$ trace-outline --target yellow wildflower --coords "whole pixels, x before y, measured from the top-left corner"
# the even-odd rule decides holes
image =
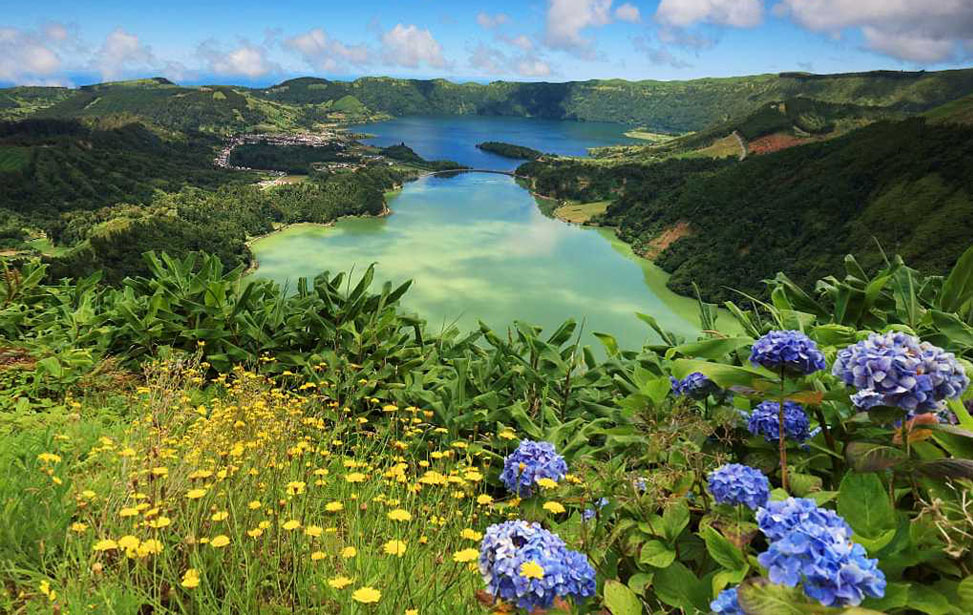
[[[520,568],[520,575],[525,578],[530,579],[544,579],[544,570],[542,566],[535,561],[531,560],[522,564]]]
[[[386,554],[400,557],[404,556],[406,549],[406,544],[404,541],[396,540],[392,540],[385,543],[383,549]]]
[[[342,549],[340,553],[341,557],[347,559],[354,558],[357,554],[357,550],[354,546],[349,546]]]
[[[548,501],[543,505],[543,509],[548,511],[553,514],[557,514],[564,513],[566,509],[563,505],[558,502],[554,501]]]
[[[218,535],[211,540],[210,543],[214,548],[221,548],[225,547],[230,544],[230,539],[225,535]]]
[[[453,555],[453,561],[459,563],[464,563],[474,561],[479,557],[479,553],[478,549],[472,548],[468,548],[455,552]]]
[[[184,574],[181,582],[181,586],[187,589],[192,589],[198,586],[200,582],[200,578],[196,569],[190,568]]]
[[[408,511],[401,509],[395,509],[388,512],[387,516],[390,520],[397,521],[412,521],[412,515]]]
[[[354,591],[352,597],[355,601],[366,604],[377,603],[381,597],[381,592],[378,590],[368,586],[364,586]]]
[[[328,581],[328,585],[335,589],[342,589],[347,586],[351,584],[352,580],[344,576],[338,576],[329,580]]]

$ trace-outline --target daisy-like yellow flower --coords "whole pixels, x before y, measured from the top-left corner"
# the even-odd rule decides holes
[[[453,555],[453,561],[459,563],[465,563],[473,561],[479,557],[479,553],[478,549],[472,548],[468,548],[455,552]]]
[[[192,589],[198,587],[200,580],[199,573],[193,568],[189,568],[184,574],[181,581],[181,586],[187,589]]]
[[[206,489],[197,488],[199,489],[193,489],[187,492],[186,497],[189,499],[199,499],[206,495]]]
[[[354,472],[345,475],[345,480],[350,483],[361,483],[366,479],[366,475],[362,473],[358,472]]]
[[[306,483],[299,481],[293,481],[288,483],[286,487],[286,491],[288,495],[299,495],[304,493],[306,489]]]
[[[296,520],[289,520],[282,524],[282,528],[286,531],[291,531],[299,528],[301,525],[300,521]]]
[[[210,543],[214,548],[221,548],[225,547],[230,544],[230,538],[225,535],[218,535],[211,540]]]
[[[140,541],[137,537],[130,535],[126,535],[119,539],[118,543],[118,547],[125,550],[129,551],[133,551],[139,547]]]
[[[93,546],[93,550],[99,552],[109,551],[114,550],[118,548],[117,542],[111,539],[103,539],[96,542]]]
[[[325,510],[328,512],[339,512],[344,509],[344,505],[341,502],[333,501],[325,504]]]
[[[253,529],[247,530],[247,535],[253,538],[259,538],[263,534],[264,530],[258,527]]]
[[[514,431],[509,429],[504,429],[497,434],[499,438],[507,440],[511,440],[516,438],[516,435]]]
[[[395,509],[388,512],[387,516],[390,520],[397,521],[403,521],[403,522],[412,520],[412,515],[407,511],[403,509]]]
[[[471,528],[466,528],[460,532],[460,537],[466,539],[479,541],[482,537],[482,533],[475,530]]]
[[[319,526],[314,525],[310,525],[305,528],[304,533],[311,537],[317,537],[321,536],[323,532],[323,528]]]
[[[408,609],[405,611],[405,615],[418,615],[419,612],[418,609]]]
[[[43,463],[59,463],[62,459],[59,455],[47,452],[43,452],[37,456],[37,460]]]
[[[74,522],[69,527],[70,531],[77,533],[83,533],[87,530],[88,526],[86,524],[79,522]]]
[[[226,520],[229,516],[229,513],[226,511],[221,511],[214,513],[211,517],[211,521],[218,522]]]
[[[342,589],[346,587],[352,583],[351,579],[344,576],[338,576],[328,580],[328,585],[335,589]]]
[[[168,469],[165,467],[156,467],[151,469],[151,473],[153,476],[160,477],[164,477],[168,476]]]
[[[320,551],[316,551],[312,553],[311,553],[310,557],[312,561],[319,561],[325,558],[326,556],[325,552]]]
[[[540,564],[533,560],[522,563],[519,571],[521,576],[528,579],[544,579],[544,569]]]
[[[340,553],[341,557],[347,559],[354,558],[357,554],[357,550],[354,546],[349,546],[342,549]]]
[[[399,540],[392,540],[384,543],[383,549],[386,554],[400,557],[404,556],[406,549],[406,542]]]
[[[566,510],[564,506],[558,502],[554,501],[548,501],[543,505],[543,509],[553,514],[560,514],[565,512]]]
[[[247,505],[249,510],[256,510],[262,507],[261,502],[257,500],[252,500],[254,501],[250,501]]]
[[[557,487],[558,483],[552,479],[544,477],[536,479],[536,483],[541,487],[545,489],[552,489]]]
[[[139,509],[132,507],[128,507],[126,508],[122,508],[119,513],[119,516],[124,517],[130,517],[139,515]]]
[[[381,597],[381,592],[378,590],[368,586],[364,586],[354,591],[352,595],[353,600],[365,604],[377,603]]]
[[[163,550],[163,545],[159,540],[153,539],[148,539],[140,544],[137,550],[139,556],[144,557],[148,555],[153,555],[161,553]]]
[[[477,504],[482,505],[488,505],[492,503],[494,499],[490,495],[486,494],[480,494],[476,500]]]
[[[146,521],[145,524],[149,527],[156,529],[159,529],[167,527],[171,524],[171,519],[165,516],[159,516],[159,517]]]

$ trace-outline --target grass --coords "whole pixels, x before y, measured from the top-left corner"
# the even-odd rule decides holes
[[[733,156],[738,157],[741,152],[740,146],[736,137],[731,134],[725,137],[715,141],[707,147],[699,149],[686,153],[683,157],[701,157],[720,158]]]
[[[560,219],[571,223],[582,224],[588,221],[593,217],[604,213],[607,209],[611,202],[609,201],[596,201],[598,202],[580,203],[570,203],[557,208],[554,212],[555,216]]]
[[[666,134],[657,133],[642,129],[635,129],[624,132],[624,136],[629,138],[641,140],[650,142],[652,144],[662,144],[677,138],[677,136]]]
[[[241,368],[208,380],[204,367],[189,361],[156,365],[146,381],[113,405],[129,408],[129,416],[111,420],[99,410],[102,404],[70,403],[71,420],[55,421],[56,427],[14,430],[0,438],[0,465],[6,476],[0,487],[0,578],[0,612],[18,613],[63,612],[130,613],[403,613],[412,608],[425,615],[478,611],[476,592],[482,585],[475,561],[484,527],[506,519],[520,501],[490,496],[484,477],[498,461],[473,440],[457,440],[430,422],[433,412],[394,406],[373,398],[363,408],[348,408],[329,398],[326,382],[302,381],[286,372],[278,382]]]
[[[14,172],[19,170],[27,165],[30,159],[30,148],[13,146],[0,146],[0,172]]]
[[[61,246],[59,247],[54,245],[48,237],[40,237],[38,238],[29,240],[27,243],[33,248],[44,255],[53,256],[57,256],[62,255],[70,251],[70,248]]]

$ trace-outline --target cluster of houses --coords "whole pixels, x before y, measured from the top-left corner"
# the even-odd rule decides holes
[[[337,131],[324,131],[317,133],[250,133],[235,135],[227,140],[214,161],[214,165],[221,168],[236,170],[255,170],[248,167],[241,167],[230,164],[230,159],[233,149],[243,144],[266,144],[282,146],[293,145],[301,145],[314,147],[331,146],[336,144],[343,145],[343,141],[339,139]]]

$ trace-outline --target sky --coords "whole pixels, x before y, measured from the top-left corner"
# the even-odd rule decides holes
[[[218,83],[263,86],[302,74],[339,79],[368,75],[426,78],[442,77],[456,81],[561,81],[607,78],[676,80],[793,71],[825,73],[882,69],[903,70],[960,68],[973,65],[973,0],[400,0],[392,3],[369,0],[186,1],[42,0],[12,3],[0,15],[0,84],[77,85],[158,75],[183,84]]]

